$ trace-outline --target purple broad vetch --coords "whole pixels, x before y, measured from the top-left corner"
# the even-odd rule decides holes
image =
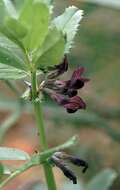
[[[65,55],[62,63],[53,67],[49,68],[48,70],[46,79],[42,85],[42,89],[43,93],[47,93],[51,98],[66,109],[68,113],[73,113],[80,109],[85,109],[86,107],[86,105],[82,98],[77,95],[78,94],[78,90],[82,88],[85,84],[85,83],[89,81],[89,79],[82,77],[82,73],[83,74],[85,70],[84,67],[80,67],[74,71],[70,79],[65,81],[66,80],[58,80],[57,78],[61,75],[68,70],[68,60],[66,55]],[[40,84],[40,88],[41,90],[41,86]]]
[[[73,184],[77,184],[77,178],[74,172],[68,167],[67,163],[70,163],[79,167],[83,167],[82,172],[84,173],[86,172],[88,168],[88,164],[87,162],[83,160],[78,157],[67,154],[63,152],[55,152],[50,159],[51,162],[59,168],[60,168],[66,177],[73,181]]]

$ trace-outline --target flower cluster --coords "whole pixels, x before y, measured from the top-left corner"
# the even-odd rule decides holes
[[[69,113],[73,113],[80,109],[84,109],[86,108],[86,104],[85,103],[77,94],[78,94],[78,90],[82,88],[83,87],[85,83],[89,81],[90,80],[81,76],[84,72],[85,71],[84,67],[81,67],[74,71],[70,79],[71,80],[57,80],[57,76],[58,77],[68,70],[68,60],[66,54],[65,56],[62,63],[51,68],[49,68],[46,79],[44,83],[43,90],[44,93],[46,93],[54,100],[60,105],[66,108],[67,112]]]

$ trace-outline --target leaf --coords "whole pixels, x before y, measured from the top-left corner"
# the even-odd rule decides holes
[[[51,4],[52,6],[53,1],[54,0],[42,0],[43,2],[50,6]]]
[[[34,61],[38,68],[40,68],[42,66],[49,66],[56,65],[60,63],[64,55],[64,51],[65,43],[64,37],[61,32],[60,32],[55,28],[51,28],[53,29],[50,29],[48,34],[41,48],[36,55],[36,60]]]
[[[14,148],[0,147],[0,160],[26,160],[30,159],[30,156],[28,155],[29,154],[21,150]]]
[[[15,8],[11,0],[2,0],[4,3],[6,10],[8,14],[9,15],[15,18],[18,16]]]
[[[0,81],[2,79],[6,80],[4,79],[15,80],[16,80],[24,78],[27,76],[27,73],[26,73],[22,70],[14,68],[15,67],[5,65],[0,63]]]
[[[0,33],[4,35],[6,37],[11,41],[15,43],[15,44],[19,46],[20,50],[21,48],[24,53],[25,51],[25,49],[23,44],[22,41],[19,40],[17,36],[16,34],[15,36],[15,32],[11,31],[5,24],[6,23],[2,24],[1,23],[0,29]]]
[[[4,165],[3,166],[0,162],[0,180],[1,180],[3,175],[10,175],[12,173],[12,169],[8,168],[8,166]]]
[[[53,24],[66,35],[67,41],[65,49],[65,53],[68,53],[70,48],[72,47],[74,37],[75,37],[79,24],[79,22],[80,22],[82,18],[83,12],[84,11],[80,10],[74,6],[70,6],[72,7],[68,7],[63,14],[59,16],[53,20]]]
[[[83,190],[82,185],[81,183],[75,184],[77,185],[70,183],[64,183],[61,188],[61,190]]]
[[[109,0],[85,0],[86,2],[90,3],[94,4],[93,3],[103,6],[105,6],[113,8],[120,9],[120,1],[118,0],[113,0],[115,1]]]
[[[3,20],[5,13],[5,9],[3,1],[0,1],[0,26],[3,22]]]
[[[105,169],[105,170],[101,172],[88,183],[86,190],[97,190],[95,189],[100,190],[108,190],[109,188],[112,184],[114,180],[117,176],[116,172],[114,170],[110,169]]]
[[[5,165],[3,166],[4,168],[4,175],[10,175],[12,172],[10,168],[7,168],[9,167]]]
[[[17,45],[6,37],[2,35],[0,37],[0,63],[15,67],[16,68],[23,70],[26,70],[25,60],[26,60],[25,56],[23,52],[19,47],[18,45]]]
[[[0,181],[1,183],[2,178],[4,174],[4,167],[0,162]]]
[[[40,46],[43,42],[48,32],[49,18],[49,10],[47,5],[41,1],[37,0],[39,1],[31,0],[27,0],[19,18],[20,22],[28,28],[28,35],[25,37],[24,42],[25,46],[28,51],[34,50]]]
[[[6,19],[6,23],[5,23],[8,30],[10,30],[10,31],[16,38],[20,38],[20,39],[25,37],[27,34],[27,28],[18,21],[18,20],[11,17],[9,17]]]
[[[39,183],[35,184],[33,190],[47,190],[47,186],[46,188],[43,184],[37,184]]]
[[[18,21],[18,20],[11,17],[7,17],[7,19],[5,19],[3,24],[1,24],[0,28],[0,32],[5,36],[15,43],[25,52],[24,46],[21,40],[23,38],[27,35],[27,31],[28,32],[26,27]]]

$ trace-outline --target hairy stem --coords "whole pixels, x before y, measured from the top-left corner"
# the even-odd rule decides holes
[[[32,73],[32,98],[34,106],[35,115],[36,119],[36,124],[38,129],[39,141],[41,145],[43,151],[48,149],[47,142],[46,138],[44,125],[43,118],[41,103],[40,102],[35,100],[37,97],[37,87],[36,72]],[[54,177],[52,169],[50,165],[46,162],[47,163],[43,164],[44,171],[45,175],[48,188],[48,190],[56,190],[56,186]]]

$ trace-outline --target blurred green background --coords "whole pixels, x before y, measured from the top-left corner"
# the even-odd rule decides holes
[[[120,190],[120,163],[119,165],[120,158],[120,131],[119,127],[120,115],[120,38],[120,4],[118,0],[118,4],[114,5],[113,1],[105,1],[103,6],[100,1],[91,1],[93,2],[70,0],[56,0],[54,10],[55,15],[61,14],[65,8],[71,5],[74,5],[84,10],[84,16],[74,43],[74,47],[69,55],[69,72],[64,76],[68,79],[74,69],[79,66],[83,66],[87,69],[85,75],[91,80],[80,92],[81,97],[86,101],[87,107],[86,111],[80,111],[72,115],[67,114],[64,110],[49,100],[45,103],[44,110],[46,125],[46,129],[48,140],[50,147],[54,146],[65,141],[74,134],[78,134],[80,140],[78,145],[67,151],[70,153],[76,155],[88,161],[89,165],[89,168],[87,173],[83,175],[80,169],[75,167],[74,169],[79,177],[78,176],[80,182],[83,186],[97,174],[105,169],[110,168],[117,172],[117,177],[109,189],[116,190]],[[32,154],[39,147],[37,137],[37,133],[31,106],[23,102],[18,98],[23,92],[25,88],[23,82],[9,83],[8,81],[0,82],[0,136],[1,146],[18,147]],[[34,184],[41,178],[41,183],[44,181],[42,171],[33,169],[20,176],[22,177],[16,179],[15,182],[11,182],[6,189],[31,189],[30,187],[29,181]],[[59,186],[60,187],[62,183],[66,183],[66,180],[58,169],[55,169],[56,178]],[[81,189],[78,187],[74,187],[70,186],[63,187],[63,189]],[[22,2],[19,0],[14,2],[18,5]],[[39,175],[35,176],[34,172],[38,172]],[[105,190],[101,186],[100,190]],[[97,185],[96,190],[99,189]]]

